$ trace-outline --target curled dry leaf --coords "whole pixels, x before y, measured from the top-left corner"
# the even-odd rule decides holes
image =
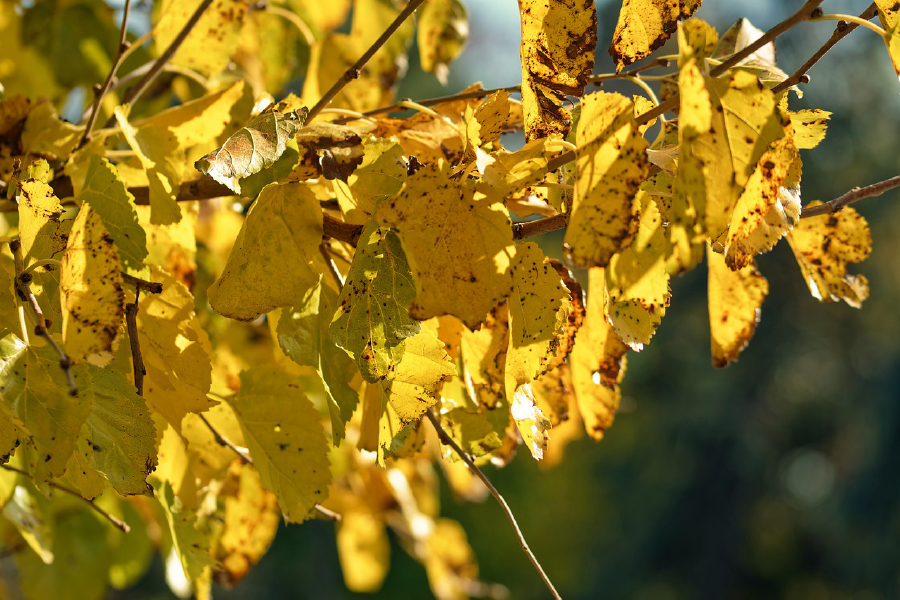
[[[295,136],[301,155],[301,160],[307,159],[318,166],[318,171],[327,179],[331,180],[338,179],[347,183],[348,178],[363,161],[364,155],[364,149],[361,138],[357,132],[350,128],[345,126],[326,123],[320,123],[300,129]]]

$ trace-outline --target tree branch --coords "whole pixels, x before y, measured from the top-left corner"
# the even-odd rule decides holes
[[[218,444],[231,450],[236,454],[243,464],[255,466],[253,461],[249,454],[225,437],[221,435],[205,417],[199,413],[195,413],[211,432],[215,440]],[[320,514],[325,519],[338,522],[342,519],[341,515],[316,503],[314,510]]]
[[[787,79],[772,88],[773,93],[777,94],[791,87],[800,83],[805,83],[809,81],[807,73],[830,49],[851,32],[860,26],[855,23],[839,22],[832,36],[799,68]],[[877,6],[873,2],[859,17],[866,20],[873,18],[877,13]]]
[[[126,93],[121,104],[131,104],[139,98],[163,69],[166,64],[174,55],[213,1],[214,0],[203,0],[182,29],[172,42],[144,76],[132,87]],[[112,127],[117,122],[114,115],[107,122],[105,127]]]
[[[62,485],[53,481],[48,481],[49,486],[79,499],[85,502],[95,511],[106,519],[117,528],[126,533],[130,533],[130,528],[128,524],[103,510],[92,501],[85,498],[77,491]],[[7,464],[0,464],[0,468],[8,471],[17,473],[31,479],[31,475],[27,472]]]
[[[319,249],[328,270],[336,284],[339,292],[343,289],[344,284],[344,280],[337,268],[332,257],[332,253],[325,239],[319,244]]]
[[[73,397],[77,396],[78,392],[71,369],[72,363],[62,347],[55,342],[50,333],[50,324],[44,315],[30,285],[34,275],[24,272],[24,263],[20,240],[14,240],[9,243],[10,248],[14,255],[15,273],[15,286],[19,297],[30,305],[35,315],[36,324],[34,331],[35,335],[41,336],[52,347],[59,357],[59,365],[65,372],[69,387],[69,394]]]
[[[809,19],[824,0],[807,0],[799,10],[769,30],[755,41],[711,69],[709,73],[711,77],[718,77],[760,48],[776,39],[780,35],[802,22]],[[637,125],[646,124],[664,113],[677,107],[679,103],[679,94],[675,93],[670,99],[636,118]]]
[[[372,57],[387,41],[396,31],[415,11],[425,0],[410,0],[401,12],[372,45],[332,86],[309,111],[306,122],[310,123],[317,114],[330,103],[337,94],[351,81],[358,78],[362,69]]]
[[[127,330],[132,354],[133,372],[133,381],[136,391],[139,396],[143,397],[143,379],[146,373],[139,342],[138,333],[137,318],[141,285],[135,285],[135,302],[125,304],[125,317]]]
[[[536,569],[541,578],[556,600],[561,600],[560,596],[529,547],[510,508],[502,496],[484,474],[475,464],[471,457],[451,438],[446,433],[430,408],[425,414],[434,427],[442,443],[452,448],[457,455],[463,460],[471,472],[481,480],[500,505],[512,527],[522,549]]]
[[[129,45],[126,38],[127,32],[127,24],[130,12],[131,4],[131,0],[126,0],[123,11],[123,15],[118,46],[115,59],[105,80],[102,86],[94,86],[94,100],[92,104],[91,112],[81,139],[78,144],[78,148],[82,147],[90,140],[92,130],[96,122],[101,104],[103,99],[108,92],[115,77],[116,73],[124,58]]]
[[[135,286],[139,290],[143,290],[153,294],[158,294],[162,292],[163,288],[162,283],[149,281],[139,278],[124,272],[122,272],[123,279],[128,283]]]
[[[846,193],[839,197],[819,205],[811,207],[807,206],[803,208],[800,218],[809,218],[817,216],[836,213],[848,205],[856,202],[865,198],[878,196],[891,189],[900,187],[900,175],[884,181],[883,181],[864,187],[855,187]]]

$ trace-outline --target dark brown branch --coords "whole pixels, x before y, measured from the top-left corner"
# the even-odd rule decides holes
[[[809,81],[807,73],[830,49],[851,32],[860,26],[855,23],[848,23],[844,21],[840,21],[831,37],[798,69],[787,79],[772,88],[773,93],[777,94],[791,87],[800,83],[805,83]],[[874,17],[877,13],[877,6],[873,2],[864,12],[859,15],[862,19],[868,20]]]
[[[523,551],[527,556],[556,600],[561,600],[560,596],[529,547],[508,504],[502,496],[489,480],[468,455],[453,439],[449,437],[432,411],[428,409],[425,414],[432,424],[442,443],[450,447],[465,463],[471,472],[481,480],[500,505],[507,519],[511,525]]]
[[[126,533],[130,533],[130,528],[128,524],[103,510],[92,501],[85,498],[77,491],[52,481],[48,481],[49,486],[60,491],[86,502],[91,508],[106,519],[117,528]],[[17,473],[31,479],[31,475],[27,472],[7,464],[0,464],[0,468],[8,471]]]
[[[132,355],[133,371],[133,381],[138,395],[143,397],[143,379],[146,373],[139,342],[137,320],[137,316],[139,307],[140,285],[135,285],[135,301],[132,303],[127,303],[125,307],[125,317],[126,323]]]
[[[91,109],[91,112],[85,127],[85,130],[78,145],[79,148],[83,146],[90,140],[92,130],[96,122],[101,104],[103,99],[108,92],[115,77],[117,71],[123,60],[125,52],[128,48],[128,43],[126,38],[127,32],[127,24],[130,12],[131,4],[131,0],[126,0],[123,11],[123,15],[118,46],[115,59],[105,80],[102,86],[94,86],[94,98]]]
[[[201,413],[196,413],[197,415],[210,431],[218,444],[229,449],[236,454],[243,464],[254,466],[254,463],[249,454],[225,437],[221,435],[205,417]],[[338,522],[342,519],[341,515],[316,503],[314,510],[327,520]]]
[[[890,179],[873,184],[862,188],[856,187],[839,197],[822,204],[811,207],[804,207],[799,218],[807,218],[836,213],[848,205],[856,202],[865,198],[878,196],[891,189],[900,187],[900,175]]]
[[[567,226],[567,217],[564,215],[555,215],[550,217],[519,223],[513,224],[513,235],[514,239],[519,240],[562,229]]]
[[[158,294],[162,292],[163,288],[162,283],[149,281],[136,277],[127,273],[123,272],[122,276],[125,281],[131,285],[135,286],[139,290],[143,290],[153,294]]]
[[[350,82],[358,78],[362,69],[372,57],[387,41],[396,31],[415,11],[425,0],[410,0],[397,17],[361,57],[331,87],[310,110],[307,119],[307,123],[311,122],[318,113],[329,104],[338,93]]]
[[[53,339],[50,332],[50,324],[44,315],[36,297],[30,287],[30,283],[33,278],[32,274],[24,272],[24,262],[20,243],[17,239],[9,243],[14,256],[15,270],[15,285],[17,293],[22,300],[28,303],[34,313],[36,322],[34,333],[44,338],[47,343],[52,347],[59,357],[59,364],[66,374],[70,396],[77,397],[78,391],[71,368],[72,363],[62,347],[57,344]]]
[[[724,61],[710,70],[710,77],[718,77],[747,57],[798,24],[810,18],[813,13],[824,0],[807,0],[799,10],[769,30],[754,42],[732,55]],[[638,125],[646,124],[668,111],[677,107],[679,103],[679,94],[675,93],[668,101],[662,103],[655,108],[637,117],[636,121]]]
[[[125,93],[122,104],[131,104],[139,98],[163,69],[168,62],[174,55],[213,1],[214,0],[203,0],[182,29],[172,42],[144,76],[132,87]],[[106,122],[106,127],[111,127],[116,123],[115,115]]]

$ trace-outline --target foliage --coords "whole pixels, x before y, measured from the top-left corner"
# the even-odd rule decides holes
[[[456,96],[390,105],[409,52],[441,80],[467,40],[467,9],[457,0],[270,1],[211,0],[155,3],[149,34],[127,42],[131,1],[116,15],[100,0],[3,2],[0,29],[8,42],[0,53],[0,178],[4,185],[0,279],[0,496],[3,542],[14,554],[25,596],[97,598],[140,579],[158,548],[174,588],[210,598],[213,584],[236,585],[268,550],[280,520],[337,519],[337,546],[350,590],[378,590],[388,569],[388,529],[423,567],[437,598],[461,598],[481,589],[475,556],[459,523],[439,516],[436,465],[460,497],[477,497],[482,464],[506,465],[523,443],[534,459],[559,458],[566,442],[582,431],[599,441],[614,420],[629,354],[649,345],[671,301],[670,279],[706,261],[712,362],[720,368],[734,361],[753,336],[769,286],[754,260],[786,237],[813,297],[859,307],[869,294],[866,278],[847,271],[872,251],[868,225],[849,203],[900,184],[892,179],[824,203],[801,203],[802,159],[826,134],[828,111],[790,109],[809,64],[790,77],[775,62],[774,37],[805,21],[826,19],[813,0],[766,34],[743,19],[722,34],[693,15],[700,1],[624,0],[610,50],[617,72],[593,75],[598,23],[595,2],[521,0],[522,102],[476,84]],[[834,34],[838,40],[860,25],[880,33],[894,65],[898,64],[898,9],[880,2]],[[566,261],[583,281],[526,238],[563,228]],[[641,96],[585,90],[588,83],[620,78],[640,84]],[[58,116],[96,83],[76,124]],[[504,507],[526,552],[555,594],[497,490],[486,484]],[[508,150],[501,134],[524,130],[526,146]],[[672,36],[678,65],[652,54]],[[646,82],[658,80],[661,100]]]

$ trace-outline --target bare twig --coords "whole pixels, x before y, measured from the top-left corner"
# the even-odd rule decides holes
[[[387,41],[396,31],[415,11],[425,0],[410,0],[398,16],[385,30],[363,55],[343,74],[310,110],[306,122],[311,122],[316,115],[331,102],[336,95],[350,82],[358,78],[362,69],[372,57]]]
[[[344,280],[337,268],[332,257],[332,252],[328,245],[327,241],[323,239],[319,246],[319,249],[328,270],[337,285],[339,291],[344,287]]]
[[[21,243],[17,240],[13,240],[9,245],[14,256],[15,270],[15,284],[19,297],[29,305],[34,313],[36,324],[34,330],[35,335],[42,337],[52,347],[59,357],[59,365],[65,372],[69,388],[69,396],[77,396],[78,392],[71,369],[72,363],[62,347],[55,342],[50,333],[50,324],[46,318],[30,286],[33,277],[31,273],[24,272],[24,262],[21,247]]]
[[[561,600],[560,596],[529,547],[510,508],[502,496],[469,456],[453,439],[449,437],[432,411],[428,409],[425,414],[434,427],[442,443],[452,448],[457,455],[463,460],[471,472],[481,480],[500,505],[513,529],[522,549],[534,566],[541,578],[556,600]]]
[[[83,146],[90,140],[92,130],[96,122],[102,100],[109,91],[118,69],[126,55],[125,53],[129,46],[126,38],[127,32],[127,24],[130,12],[131,4],[131,0],[126,0],[123,11],[123,15],[118,46],[115,59],[105,80],[102,86],[94,86],[94,99],[89,117],[83,134],[78,146],[79,148]]]
[[[564,215],[555,215],[550,217],[519,223],[513,224],[513,237],[518,240],[540,235],[565,228],[567,225],[567,217]]]
[[[146,373],[139,342],[137,320],[141,287],[140,285],[135,285],[135,301],[132,303],[127,303],[125,307],[125,317],[127,330],[132,354],[133,372],[133,380],[136,391],[139,396],[143,396],[143,379]]]
[[[252,458],[241,448],[219,433],[207,419],[201,413],[196,413],[197,415],[210,431],[218,444],[229,449],[235,453],[244,464],[255,466]],[[341,521],[341,515],[316,503],[313,509],[325,519],[337,522]]]
[[[174,55],[213,1],[214,0],[203,0],[179,33],[144,76],[132,87],[126,92],[122,104],[131,104],[139,98],[163,69],[166,64]],[[107,121],[105,127],[111,127],[116,123],[115,115]]]
[[[138,288],[138,290],[143,290],[153,294],[157,294],[161,293],[163,289],[163,283],[149,281],[139,278],[124,272],[122,272],[123,279],[128,283]]]
[[[860,26],[855,23],[839,22],[832,36],[798,69],[789,77],[784,81],[778,84],[772,88],[773,93],[777,94],[784,90],[800,83],[807,83],[809,80],[807,73],[830,49],[851,32]],[[859,17],[866,20],[873,18],[877,13],[877,6],[873,2]]]
[[[819,205],[803,208],[800,218],[807,218],[836,213],[848,205],[856,202],[865,198],[878,196],[891,189],[900,187],[900,175],[865,187],[855,187],[846,193],[839,197]]]
[[[128,524],[103,510],[92,501],[85,498],[77,491],[52,481],[47,482],[51,487],[81,500],[88,504],[91,508],[106,519],[117,528],[126,533],[130,533],[130,528]],[[0,468],[8,471],[17,473],[31,479],[31,475],[27,472],[7,464],[0,464]]]
[[[810,18],[818,7],[824,0],[807,0],[799,10],[769,30],[755,41],[729,57],[721,63],[710,70],[710,77],[718,77],[747,57],[798,24]],[[669,99],[653,109],[637,117],[636,121],[638,125],[646,124],[664,113],[677,107],[679,103],[679,94],[676,93]]]

